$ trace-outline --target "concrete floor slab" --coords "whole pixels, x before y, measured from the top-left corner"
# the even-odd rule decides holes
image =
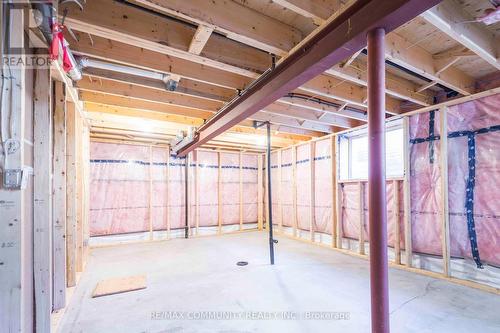
[[[366,332],[370,331],[369,300],[369,270],[367,261],[317,246],[281,237],[276,249],[276,266],[269,266],[268,241],[264,232],[247,233],[191,239],[175,239],[163,242],[145,243],[93,249],[88,263],[59,327],[61,333],[104,333],[231,332]],[[500,296],[397,269],[390,269],[390,303],[392,332],[455,332],[500,332]],[[135,275],[147,274],[147,289],[92,299],[91,294],[98,281],[106,278]],[[200,316],[233,316],[230,320],[214,319],[201,321]],[[237,266],[236,261],[249,261],[249,266]],[[315,314],[316,320],[308,319]]]

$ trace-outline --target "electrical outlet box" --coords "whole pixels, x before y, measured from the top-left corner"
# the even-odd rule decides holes
[[[3,171],[3,187],[7,189],[19,189],[21,188],[22,180],[22,169],[8,169]]]

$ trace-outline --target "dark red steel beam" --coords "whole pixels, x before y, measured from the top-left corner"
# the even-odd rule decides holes
[[[224,107],[197,130],[193,142],[185,146],[178,153],[181,157],[227,130],[323,72],[366,46],[366,36],[369,31],[375,28],[384,28],[386,32],[390,32],[404,23],[412,19],[428,9],[441,2],[441,0],[359,0],[326,25],[302,45],[289,55],[270,72],[264,75],[240,96]]]
[[[368,55],[368,111],[368,142],[369,148],[368,197],[369,226],[370,266],[371,313],[372,333],[389,333],[389,303],[388,280],[387,240],[386,191],[385,158],[385,31],[381,27],[369,32],[367,37]]]

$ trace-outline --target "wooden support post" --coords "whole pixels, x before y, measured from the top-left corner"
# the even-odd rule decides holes
[[[258,161],[258,176],[257,174],[258,180],[258,229],[260,232],[263,228],[263,208],[264,204],[263,199],[264,201],[263,194],[264,190],[263,186],[263,169],[262,164],[263,162],[262,155],[259,154],[257,157]]]
[[[265,202],[266,230],[270,229],[269,228],[269,223],[270,219],[269,212],[269,203],[268,196],[269,198],[268,191],[269,191],[268,186],[268,178],[267,165],[269,164],[268,161],[267,154],[264,154],[265,166],[266,171],[264,174],[264,181],[265,179],[264,185],[265,193],[264,204]]]
[[[90,226],[89,224],[90,204],[90,183],[89,185],[90,177],[90,128],[86,125],[84,125],[82,133],[83,133],[82,140],[82,221],[83,243],[83,266],[85,266],[88,258],[89,252]]]
[[[243,181],[242,160],[242,152],[240,152],[239,155],[239,231],[243,230]]]
[[[277,188],[278,194],[278,229],[281,234],[283,232],[282,228],[283,220],[283,202],[282,181],[282,150],[280,150],[276,153],[278,154],[277,158],[278,158],[277,166],[278,170],[278,190]]]
[[[77,224],[77,245],[76,268],[77,272],[83,272],[84,262],[83,254],[84,252],[83,241],[84,243],[83,234],[83,183],[82,166],[83,156],[82,152],[83,134],[83,120],[80,114],[76,112],[76,130],[75,134],[76,140],[76,182],[77,210],[76,214]]]
[[[199,219],[200,215],[199,202],[199,164],[198,160],[199,156],[199,151],[195,150],[194,156],[195,162],[195,180],[194,178],[195,186],[195,191],[194,195],[195,201],[195,222],[196,230],[195,232],[197,236],[199,233]]]
[[[404,152],[404,169],[405,171],[403,183],[404,213],[405,252],[405,265],[408,267],[412,267],[412,241],[411,218],[411,211],[410,180],[410,176],[411,172],[410,167],[410,148],[411,150],[409,139],[410,141],[409,130],[409,120],[408,116],[403,118],[404,146],[403,150]]]
[[[222,213],[223,215],[222,206],[222,202],[221,181],[221,153],[217,151],[218,161],[218,171],[217,180],[218,200],[218,234],[220,235],[222,232],[222,217],[223,219]]]
[[[337,153],[336,136],[331,136],[330,141],[331,139],[330,156],[331,178],[331,189],[332,193],[331,194],[332,198],[331,207],[332,234],[332,247],[337,247],[336,239],[337,237],[337,203],[336,205],[337,197],[337,165],[336,161],[337,157],[336,158]]]
[[[310,224],[310,241],[314,241],[315,213],[315,143],[316,142],[312,141],[309,143],[310,147],[310,210],[310,218],[309,216]]]
[[[77,187],[77,182],[76,139],[76,115],[77,111],[74,104],[70,102],[67,102],[66,109],[66,142],[67,146],[66,155],[67,182],[66,193],[66,203],[67,207],[66,212],[66,264],[67,270],[66,275],[68,288],[76,285],[76,273],[77,241],[77,199],[76,195]]]
[[[298,217],[297,206],[297,148],[296,146],[292,146],[292,179],[293,185],[292,183],[293,199],[293,237],[297,237],[298,220],[297,215]]]
[[[339,181],[339,174],[337,173],[335,182],[336,188],[335,187],[336,196],[336,200],[335,204],[336,210],[336,248],[341,249],[343,248],[342,239],[343,234],[342,217],[342,185]],[[337,136],[335,136],[336,146],[336,157],[335,155],[336,170],[338,170],[339,163],[340,157]]]
[[[149,180],[149,198],[148,202],[149,220],[149,240],[152,241],[153,239],[153,162],[152,147],[150,144],[149,149],[149,166],[148,170]]]
[[[169,197],[170,191],[170,147],[168,147],[167,150],[167,159],[166,180],[166,184],[167,182],[166,191],[166,204],[165,202],[166,208],[166,215],[167,235],[167,239],[170,239],[171,237],[170,215]]]
[[[32,250],[31,246],[25,243],[32,232],[31,218],[26,213],[27,209],[26,204],[30,207],[32,203],[26,201],[26,196],[31,194],[31,189],[23,190],[8,190],[0,186],[0,242],[1,246],[0,255],[0,332],[16,332],[33,331],[33,327],[28,327],[32,320],[25,317],[32,317],[32,310],[25,311],[24,300],[31,290],[25,290],[32,285],[32,276],[27,281],[21,265],[32,266],[27,264],[31,254],[26,253],[26,248]],[[9,154],[8,167],[12,169],[20,169],[26,164],[31,165],[30,159],[25,153],[25,129],[26,101],[31,102],[29,94],[26,90],[26,72],[23,66],[12,68],[5,83],[12,82],[12,88],[2,101],[3,108],[9,108],[12,116],[10,120],[12,125],[11,139],[19,143],[18,149]],[[24,32],[24,20],[21,10],[10,11],[10,37],[15,37],[15,41],[23,42]],[[8,12],[3,12],[4,6],[0,6],[0,17],[5,18]],[[26,150],[31,150],[28,146]]]
[[[359,214],[359,254],[364,255],[365,253],[365,219],[364,208],[365,204],[364,199],[364,184],[361,180],[358,184],[359,198],[358,196]]]
[[[54,90],[53,109],[54,131],[53,147],[54,151],[53,160],[53,188],[52,193],[54,205],[53,206],[53,309],[58,310],[64,308],[66,303],[66,125],[65,94],[65,86],[63,82],[58,81],[54,81],[53,92]]]
[[[401,264],[401,259],[400,238],[401,236],[399,219],[400,221],[400,214],[399,187],[399,183],[397,180],[393,180],[393,189],[394,203],[393,208],[394,212],[393,212],[395,223],[395,241],[394,243],[395,261],[396,264]]]
[[[36,332],[50,332],[51,323],[50,321],[52,309],[52,205],[52,118],[50,73],[48,68],[37,68],[34,72],[34,102],[33,106],[34,118],[34,208],[33,212],[34,220],[33,250],[34,268],[35,308]]]
[[[448,186],[448,139],[447,135],[448,131],[447,126],[447,107],[442,107],[439,112],[440,116],[440,160],[442,203],[441,217],[442,231],[441,237],[442,241],[443,269],[443,273],[446,277],[450,277],[450,241],[449,218]]]

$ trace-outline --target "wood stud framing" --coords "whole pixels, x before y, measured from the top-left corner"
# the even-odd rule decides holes
[[[449,213],[448,190],[448,139],[447,135],[448,131],[447,126],[447,107],[444,107],[439,110],[440,120],[440,149],[441,193],[442,199],[441,206],[441,234],[442,244],[443,266],[443,272],[444,276],[449,277],[451,273],[450,272],[450,236]]]
[[[64,308],[66,303],[66,191],[67,187],[66,178],[66,119],[65,96],[65,84],[55,80],[53,90],[54,95],[53,104],[53,119],[54,123],[53,148],[53,173],[54,171],[52,196],[53,200],[56,204],[53,205],[53,269],[54,273],[53,288],[53,309],[58,310]]]

